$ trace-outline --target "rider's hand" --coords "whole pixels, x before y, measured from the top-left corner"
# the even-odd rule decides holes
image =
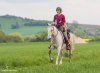
[[[52,22],[56,25],[58,24],[56,22]]]
[[[63,26],[64,30],[68,29],[66,27],[66,26]]]

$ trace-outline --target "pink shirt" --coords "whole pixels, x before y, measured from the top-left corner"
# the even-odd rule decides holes
[[[61,15],[56,14],[54,17],[54,20],[52,20],[58,24],[56,25],[63,26],[65,24],[66,20],[65,21],[65,17],[62,13]]]

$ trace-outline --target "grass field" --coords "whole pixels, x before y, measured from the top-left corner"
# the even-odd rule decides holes
[[[48,48],[47,48],[49,43],[47,42],[36,42],[34,43],[0,43],[0,73],[100,73],[100,42],[94,43],[83,44],[79,44],[75,45],[75,49],[76,48],[73,53],[73,56],[72,61],[70,64],[68,61],[68,56],[67,58],[65,54],[66,52],[65,50],[63,56],[64,56],[63,60],[63,64],[61,65],[57,65],[56,67],[55,62],[56,54],[56,50],[53,51],[54,58],[54,62],[52,63],[50,63],[48,55]]]

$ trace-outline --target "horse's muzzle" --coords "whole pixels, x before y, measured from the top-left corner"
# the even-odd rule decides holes
[[[47,40],[51,40],[51,37],[47,37]]]
[[[47,38],[47,40],[51,40],[51,38]]]

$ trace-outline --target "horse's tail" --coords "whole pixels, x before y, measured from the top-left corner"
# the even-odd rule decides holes
[[[74,47],[75,43],[75,39],[73,34],[71,32],[70,35],[70,43],[73,51],[75,49],[75,45]]]

